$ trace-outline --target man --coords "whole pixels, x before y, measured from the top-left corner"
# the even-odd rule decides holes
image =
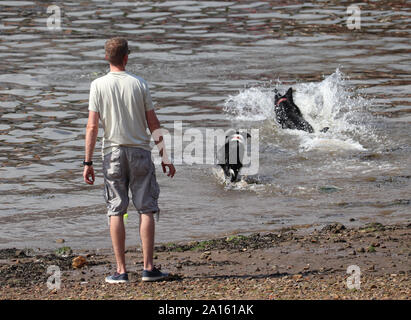
[[[176,171],[173,165],[168,161],[160,129],[160,124],[153,108],[150,92],[147,84],[144,79],[126,72],[125,67],[128,61],[129,52],[127,39],[121,38],[112,38],[105,43],[105,58],[110,64],[110,72],[104,76],[94,80],[91,84],[89,103],[89,115],[86,132],[86,140],[83,178],[86,183],[93,184],[95,179],[92,158],[98,133],[99,119],[104,130],[104,135],[102,148],[103,152],[104,193],[107,207],[111,238],[117,264],[117,271],[112,275],[105,278],[107,283],[119,283],[128,282],[128,276],[125,263],[125,231],[123,217],[127,212],[129,201],[129,189],[132,195],[132,201],[140,216],[140,236],[142,244],[144,264],[142,277],[142,281],[154,281],[164,279],[167,275],[154,267],[153,260],[155,224],[153,214],[159,214],[158,202],[159,188],[156,179],[154,164],[151,159],[150,144],[150,137],[146,129],[148,127],[160,151],[163,172],[172,178]]]

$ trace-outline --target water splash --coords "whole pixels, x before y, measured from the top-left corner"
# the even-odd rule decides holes
[[[260,121],[275,117],[273,105],[274,93],[272,89],[268,88],[260,88],[254,87],[240,91],[238,95],[234,96],[230,96],[226,99],[223,110],[226,112],[231,120],[248,121]]]
[[[249,177],[245,176],[241,176],[239,181],[235,182],[231,182],[230,179],[226,178],[222,169],[216,167],[212,169],[212,173],[217,181],[217,183],[223,186],[225,190],[242,190],[253,191],[257,193],[265,190],[266,186],[264,182],[258,180],[258,178],[253,178],[249,179]]]
[[[366,144],[370,144],[376,140],[371,126],[367,124],[366,118],[372,116],[365,111],[373,102],[360,96],[348,86],[345,75],[338,69],[333,73],[320,82],[302,83],[294,85],[294,101],[299,107],[304,117],[313,127],[315,132],[311,134],[297,130],[282,130],[275,120],[274,103],[274,88],[284,94],[288,87],[278,84],[271,88],[251,88],[242,90],[238,95],[228,97],[225,102],[224,109],[230,119],[236,121],[262,121],[269,120],[278,129],[270,133],[288,136],[292,135],[297,137],[300,142],[299,147],[300,151],[308,151],[313,150],[335,152],[351,150],[356,151],[363,151],[367,150]],[[330,127],[328,133],[321,133],[320,130],[325,127]]]

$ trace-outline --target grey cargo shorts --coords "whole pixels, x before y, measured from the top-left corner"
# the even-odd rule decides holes
[[[156,178],[154,165],[151,158],[151,152],[137,147],[131,147],[121,146],[115,148],[113,151],[103,156],[104,190],[104,195],[108,211],[107,214],[108,218],[112,216],[124,215],[127,211],[129,203],[129,190],[131,191],[132,201],[138,213],[157,213],[157,219],[159,214],[158,199],[160,190]]]

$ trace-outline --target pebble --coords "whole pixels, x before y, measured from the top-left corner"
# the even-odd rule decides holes
[[[84,266],[87,262],[86,258],[83,256],[80,256],[73,258],[72,263],[72,267],[75,268],[80,268]]]
[[[18,257],[19,256],[23,256],[24,254],[25,253],[21,250],[16,250],[15,252],[15,256]]]
[[[210,258],[211,253],[210,251],[206,251],[204,252],[200,255],[200,259],[205,259],[209,260],[211,257]]]
[[[375,271],[376,270],[376,266],[374,264],[370,266],[368,270],[371,271]]]

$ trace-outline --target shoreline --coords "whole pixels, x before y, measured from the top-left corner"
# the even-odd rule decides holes
[[[126,251],[127,266],[130,280],[128,284],[111,285],[104,282],[104,278],[115,271],[115,262],[112,250],[63,250],[39,254],[29,249],[0,249],[0,299],[213,299],[411,299],[411,224],[407,222],[388,225],[370,223],[357,227],[348,228],[340,223],[334,223],[318,229],[312,225],[287,227],[274,232],[254,233],[246,235],[236,235],[208,240],[160,244],[155,247],[155,264],[171,274],[167,281],[146,284],[141,281],[142,257],[140,247],[129,247]],[[61,271],[61,289],[50,289],[46,286],[49,275],[46,269],[52,265],[58,266]],[[347,288],[347,268],[353,264],[360,268],[360,290]],[[84,256],[85,264],[73,268],[73,258]]]

